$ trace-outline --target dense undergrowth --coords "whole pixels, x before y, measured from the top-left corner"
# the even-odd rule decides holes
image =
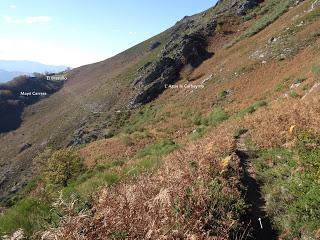
[[[97,165],[91,169],[84,169],[83,160],[78,156],[74,150],[70,149],[54,151],[50,150],[38,156],[38,161],[43,161],[48,157],[48,162],[44,167],[43,175],[39,179],[35,180],[20,191],[19,195],[7,201],[11,208],[0,216],[0,236],[11,233],[18,229],[23,229],[26,234],[30,236],[41,230],[51,227],[57,226],[62,216],[69,214],[75,214],[89,209],[91,206],[93,194],[103,187],[110,186],[126,179],[136,178],[144,172],[153,170],[159,166],[161,158],[179,147],[174,142],[167,139],[163,139],[153,144],[148,145],[136,154],[131,162],[119,161],[111,161]],[[65,204],[72,204],[72,209],[69,205],[67,210]]]

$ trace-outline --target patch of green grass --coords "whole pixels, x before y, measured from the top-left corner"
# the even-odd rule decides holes
[[[123,166],[124,162],[122,161],[110,161],[110,162],[103,164],[96,165],[94,169],[89,169],[66,187],[62,189],[63,194],[67,202],[70,198],[76,198],[77,200],[75,208],[75,211],[79,211],[87,208],[91,206],[91,195],[95,192],[100,188],[104,186],[109,186],[117,183],[121,180],[121,176],[117,173],[112,170],[113,167]]]
[[[112,233],[111,234],[110,238],[113,240],[123,240],[127,239],[128,235],[126,232],[118,231],[116,231]]]
[[[290,90],[289,95],[290,97],[294,98],[298,98],[299,96],[299,94],[294,90]]]
[[[137,159],[138,158],[142,158],[148,156],[155,156],[160,157],[169,153],[173,151],[179,147],[172,141],[168,139],[163,139],[158,142],[157,143],[148,145],[143,149],[136,154]]]
[[[192,116],[192,122],[194,125],[198,125],[198,126],[202,124],[202,115],[201,114],[197,112],[197,113],[194,114],[194,116]]]
[[[265,100],[261,100],[256,102],[255,103],[241,111],[237,114],[236,113],[236,117],[240,117],[240,118],[248,114],[250,114],[258,110],[259,108],[267,106],[268,104]]]
[[[180,114],[182,119],[187,120],[189,123],[189,125],[193,125],[200,126],[202,123],[202,114],[198,111],[194,109],[189,109],[185,111],[182,111]]]
[[[314,75],[316,80],[319,81],[320,79],[320,66],[318,65],[314,65],[312,68],[312,72]]]
[[[86,197],[97,191],[100,187],[105,186],[109,186],[114,184],[118,182],[120,179],[119,175],[115,173],[111,172],[101,172],[96,174],[79,184],[74,186],[75,192],[77,192],[82,196]]]
[[[139,132],[144,131],[144,127],[143,127],[146,123],[150,123],[150,122],[155,120],[157,114],[157,110],[149,105],[139,108],[129,119],[128,117],[126,124],[124,124],[124,128],[123,129],[125,133],[131,134],[138,131]]]
[[[283,82],[281,82],[277,84],[274,89],[275,91],[279,92],[283,91],[286,86],[287,85]]]
[[[298,20],[298,22],[302,22],[303,21],[305,23],[310,23],[314,21],[319,17],[320,17],[320,10],[319,8],[315,8],[314,10],[306,14],[305,16],[301,17],[302,18]]]
[[[156,143],[148,145],[136,154],[134,163],[124,166],[124,161],[112,161],[98,165],[93,169],[88,170],[74,181],[70,182],[67,187],[63,188],[63,195],[67,202],[72,199],[76,199],[75,210],[77,212],[91,207],[91,202],[92,194],[96,192],[99,188],[116,184],[120,181],[128,177],[137,177],[143,172],[153,170],[159,166],[161,162],[161,157],[175,150],[178,146],[173,142],[167,139],[163,139]],[[123,167],[117,170],[113,170],[114,167],[118,167],[123,165]]]
[[[36,199],[26,199],[20,201],[14,206],[6,211],[3,215],[0,215],[0,236],[7,234],[11,234],[19,228],[23,229],[25,233],[29,236],[34,232],[39,231],[44,229],[50,225],[55,225],[59,222],[59,218],[55,211],[53,211],[51,207]]]
[[[163,139],[158,142],[153,144],[148,145],[143,149],[136,154],[135,159],[136,157],[136,162],[133,164],[126,167],[122,170],[123,174],[128,176],[135,177],[139,176],[142,172],[154,170],[155,169],[160,165],[161,161],[161,157],[162,157],[168,154],[178,148],[178,145],[177,145],[172,141],[168,139]]]
[[[208,127],[215,127],[230,117],[228,113],[221,107],[216,107],[206,116],[204,116],[198,113],[193,116],[193,123],[198,126],[191,134],[191,139],[193,140],[201,138],[204,136]]]
[[[208,188],[209,188],[208,194],[209,196],[209,200],[207,212],[204,217],[205,217],[207,222],[208,222],[208,226],[214,234],[219,234],[219,225],[224,221],[231,218],[236,219],[240,219],[247,214],[248,206],[243,198],[232,191],[226,192],[222,191],[230,186],[224,182],[220,182],[218,179],[213,179],[209,184]],[[235,223],[231,228],[230,232],[236,235],[240,233],[240,232],[245,233],[245,226],[242,226],[242,223]]]
[[[143,172],[155,170],[158,166],[160,166],[161,161],[160,157],[154,156],[146,156],[145,158],[139,159],[135,162],[135,164],[128,166],[123,169],[123,174],[135,178],[142,174]]]
[[[199,127],[195,129],[191,134],[191,139],[194,140],[201,138],[204,136],[206,131],[205,127]]]
[[[7,207],[11,207],[13,206],[19,201],[26,198],[27,196],[31,194],[31,192],[35,190],[39,181],[40,177],[36,177],[30,181],[21,189],[14,195],[11,197],[2,201],[1,203],[5,206]]]
[[[272,218],[277,228],[282,232],[288,233],[287,239],[315,239],[315,234],[319,227],[320,205],[320,189],[319,185],[320,179],[320,137],[309,133],[306,133],[298,136],[298,142],[295,148],[291,149],[278,148],[265,150],[258,152],[258,158],[253,162],[255,167],[258,179],[263,185],[262,190],[265,196],[267,203],[267,209],[268,213]]]
[[[228,95],[228,91],[224,90],[222,90],[222,91],[218,93],[217,100],[219,101],[223,101],[225,98],[226,100],[226,98]]]
[[[215,126],[224,121],[228,119],[229,118],[229,114],[225,112],[223,108],[219,107],[217,107],[210,113],[209,114],[203,121],[204,125],[209,126]]]
[[[260,13],[257,14],[266,14],[256,21],[254,25],[247,30],[245,31],[244,36],[247,37],[253,36],[265,28],[279,18],[282,14],[286,12],[291,5],[292,5],[294,1],[290,0],[268,0],[266,4],[264,9],[262,9]]]
[[[274,88],[274,90],[278,92],[282,91],[287,87],[289,82],[291,78],[289,77],[286,78],[277,84]]]
[[[250,12],[249,13],[246,18],[250,19],[256,16],[263,15],[258,19],[256,20],[254,24],[250,27],[241,35],[233,40],[225,46],[225,48],[229,48],[241,40],[247,37],[250,37],[258,33],[264,29],[275,21],[286,12],[289,8],[294,2],[294,0],[268,0],[270,1],[266,1],[265,5],[261,6]]]

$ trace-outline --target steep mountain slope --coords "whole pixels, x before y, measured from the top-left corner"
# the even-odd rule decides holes
[[[0,161],[1,170],[0,175],[0,198],[6,198],[10,192],[14,192],[31,179],[37,168],[32,162],[34,157],[47,147],[56,148],[64,147],[74,142],[83,143],[87,141],[95,140],[99,133],[103,138],[108,131],[106,124],[114,113],[118,110],[125,107],[129,100],[131,92],[130,79],[134,77],[136,67],[144,64],[147,59],[154,57],[155,52],[149,52],[148,49],[153,42],[166,40],[166,33],[164,33],[112,58],[102,62],[85,66],[75,69],[68,73],[66,82],[62,90],[43,100],[25,108],[21,117],[22,122],[19,128],[9,133],[0,135],[0,144],[5,147],[0,149],[1,154]],[[93,132],[99,132],[92,136],[82,136],[80,140],[77,140],[78,131]],[[27,144],[32,146],[25,151],[20,152],[21,147]]]
[[[320,16],[319,1],[282,1],[278,0],[252,1],[223,0],[211,9],[191,17],[186,17],[169,30],[109,60],[73,70],[62,90],[26,109],[21,127],[12,133],[4,134],[0,138],[2,161],[2,179],[14,179],[19,185],[14,187],[8,180],[0,181],[4,196],[30,178],[33,172],[40,176],[8,200],[0,220],[0,234],[10,234],[19,229],[17,233],[44,239],[162,239],[319,239],[319,168],[320,130],[319,87],[320,75],[319,32]],[[18,143],[32,142],[32,147],[17,156]],[[62,171],[65,162],[78,173],[78,177]],[[84,160],[84,169],[80,170],[74,154],[79,154]],[[46,146],[63,149],[58,151],[48,149],[36,157]],[[74,146],[72,154],[63,148],[67,146]],[[56,228],[47,232],[48,226]],[[28,218],[31,211],[34,219]]]

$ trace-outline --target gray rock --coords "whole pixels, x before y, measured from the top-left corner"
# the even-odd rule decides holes
[[[138,70],[138,77],[133,82],[133,86],[136,90],[136,94],[131,101],[128,108],[133,108],[147,103],[151,101],[164,91],[166,84],[174,84],[179,78],[180,72],[183,67],[188,64],[193,67],[197,67],[206,59],[213,55],[207,51],[207,37],[214,32],[217,24],[215,20],[213,19],[188,34],[188,29],[194,27],[195,21],[194,17],[186,17],[178,23],[175,27],[168,42],[163,48],[158,59],[151,63],[148,63]]]
[[[32,144],[28,143],[23,144],[20,148],[19,153],[20,153],[26,150],[32,146]]]
[[[254,8],[260,4],[260,3],[264,1],[260,0],[219,0],[216,5],[217,6],[220,8],[219,12],[217,13],[221,14],[227,11],[235,11],[236,13],[237,14],[241,16],[246,14],[248,11],[249,10]]]
[[[149,51],[151,51],[157,48],[161,45],[161,42],[157,41],[152,43],[151,44],[149,48]]]
[[[237,11],[238,14],[241,15],[245,15],[248,11],[249,10],[254,8],[258,6],[261,1],[257,0],[247,0],[240,4],[240,5]]]
[[[10,190],[10,193],[15,193],[19,190],[19,186],[18,185],[14,185]]]

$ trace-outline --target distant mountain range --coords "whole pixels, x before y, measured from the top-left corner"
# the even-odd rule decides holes
[[[58,66],[48,65],[36,62],[29,61],[9,60],[0,60],[0,82],[6,82],[13,79],[15,77],[22,75],[30,75],[35,72],[41,73],[48,72],[53,72],[55,73],[63,71],[67,69],[69,67],[65,66]]]
[[[26,73],[15,71],[7,71],[0,69],[0,83],[6,82],[11,80],[16,77],[22,75],[27,75],[30,73]]]

